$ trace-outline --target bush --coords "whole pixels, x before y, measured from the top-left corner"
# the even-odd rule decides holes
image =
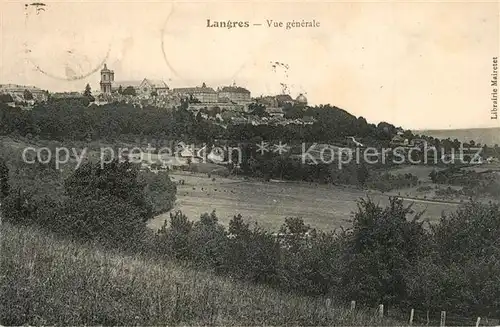
[[[344,257],[347,269],[343,272],[342,281],[346,298],[359,299],[373,305],[384,303],[388,305],[395,305],[404,300],[406,295],[405,274],[418,260],[421,255],[426,252],[426,244],[428,244],[428,235],[423,227],[423,223],[419,221],[420,214],[416,214],[412,220],[408,221],[408,215],[413,214],[411,207],[404,207],[401,199],[391,198],[390,203],[385,209],[369,201],[362,200],[358,206],[358,212],[354,215],[353,228],[348,234],[348,242]]]
[[[150,171],[143,171],[138,175],[141,180],[141,184],[145,184],[145,195],[148,201],[152,206],[153,215],[158,215],[162,213],[170,211],[173,207],[176,199],[177,186],[170,178],[168,172],[164,171],[158,171],[158,173],[154,173]]]

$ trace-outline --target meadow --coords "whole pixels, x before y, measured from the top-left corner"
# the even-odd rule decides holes
[[[256,222],[261,226],[270,230],[277,230],[283,224],[285,217],[302,217],[305,222],[314,228],[326,231],[342,227],[350,227],[351,213],[357,210],[357,200],[368,196],[382,205],[388,204],[388,196],[377,193],[334,185],[319,185],[315,183],[275,181],[266,182],[239,178],[225,178],[216,176],[214,180],[202,174],[174,173],[170,175],[174,181],[184,180],[184,185],[178,185],[177,198],[174,210],[180,210],[192,219],[197,219],[201,214],[215,210],[221,222],[226,225],[234,215],[241,214],[248,222]],[[418,212],[426,210],[421,218],[431,221],[438,221],[443,211],[451,212],[456,210],[457,204],[437,203],[407,200],[407,204],[414,202],[413,209]],[[166,213],[158,216],[149,223],[150,228],[159,229],[170,214]]]

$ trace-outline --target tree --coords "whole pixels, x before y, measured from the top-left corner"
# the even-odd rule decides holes
[[[3,93],[1,94],[0,95],[0,103],[9,103],[14,101],[11,95],[7,93]]]
[[[91,89],[90,85],[87,83],[84,91],[83,96],[87,98],[90,102],[94,102],[95,100],[96,99],[92,96]]]
[[[300,105],[294,105],[290,107],[285,111],[284,117],[288,119],[296,119],[303,118],[304,116],[304,107]]]
[[[196,120],[198,123],[202,121],[203,119],[201,112],[201,110],[197,113],[196,118]]]
[[[122,92],[123,96],[124,95],[136,96],[136,92],[135,88],[131,86],[127,86]]]
[[[144,191],[145,185],[143,181],[138,178],[139,167],[129,162],[120,162],[116,159],[109,163],[88,163],[79,168],[69,177],[64,182],[66,197],[61,215],[65,221],[66,233],[85,240],[93,240],[118,246],[131,243],[128,241],[133,241],[146,230],[146,223],[153,215],[153,208]]]
[[[25,100],[33,100],[33,96],[31,92],[32,91],[30,91],[27,89],[25,89],[23,93],[23,96]]]
[[[249,111],[252,115],[256,115],[260,117],[267,116],[268,116],[268,113],[266,111],[266,107],[262,104],[253,103],[248,106]]]
[[[145,195],[149,202],[153,206],[152,210],[155,215],[170,211],[173,207],[176,197],[176,192],[177,188],[175,183],[170,178],[169,174],[165,171],[159,171],[157,174],[150,171],[146,171],[141,173],[140,176],[146,185],[145,190]]]
[[[218,269],[222,269],[227,251],[227,236],[224,226],[218,223],[218,218],[213,210],[211,214],[205,213],[200,216],[200,220],[194,223],[192,231],[190,235],[190,242],[192,249],[193,259],[199,264],[203,266],[212,267]]]
[[[170,223],[169,225],[166,219],[163,226],[157,233],[157,251],[161,254],[165,254],[170,255],[177,259],[187,259],[191,258],[191,251],[190,240],[189,238],[194,224],[180,211],[176,211],[175,213],[170,213]]]
[[[404,207],[402,198],[390,198],[390,204],[384,209],[370,200],[361,200],[358,204],[358,209],[353,218],[353,228],[348,237],[348,243],[345,253],[346,268],[343,274],[342,281],[347,292],[345,296],[349,298],[362,299],[370,304],[383,303],[390,305],[399,303],[405,299],[405,279],[406,273],[418,260],[425,253],[428,242],[428,236],[421,221],[419,221],[421,214],[417,214],[410,220],[407,216],[413,213],[411,207]]]
[[[10,189],[9,180],[9,170],[6,164],[4,159],[0,158],[0,200],[5,199],[9,194]]]
[[[122,95],[123,93],[123,89],[121,85],[120,85],[118,89],[118,94]]]
[[[360,185],[364,186],[369,177],[369,171],[365,164],[363,163],[361,163],[357,168],[357,178]]]

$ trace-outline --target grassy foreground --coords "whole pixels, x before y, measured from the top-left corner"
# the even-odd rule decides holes
[[[325,299],[301,297],[282,293],[269,288],[224,279],[206,272],[196,271],[171,262],[158,262],[149,258],[143,258],[108,252],[96,247],[83,246],[73,242],[59,239],[38,230],[3,224],[0,228],[1,235],[0,296],[0,325],[54,325],[173,325],[323,325],[395,325],[394,321],[378,321],[373,311],[350,313],[344,308],[327,307]]]

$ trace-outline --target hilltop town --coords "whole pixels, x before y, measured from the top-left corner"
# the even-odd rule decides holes
[[[99,87],[92,87],[87,84],[87,89],[81,92],[60,92],[52,93],[33,86],[28,86],[13,84],[0,85],[0,102],[6,103],[12,107],[20,107],[29,111],[36,102],[42,102],[50,99],[91,99],[90,104],[102,105],[117,102],[125,102],[141,107],[152,106],[168,110],[172,110],[179,106],[183,100],[189,103],[188,109],[193,115],[220,123],[224,128],[228,124],[277,125],[295,124],[300,125],[309,125],[314,123],[314,118],[298,114],[285,117],[286,110],[304,112],[307,108],[308,101],[304,94],[299,94],[294,99],[290,94],[264,95],[252,98],[251,91],[242,86],[232,85],[220,86],[215,89],[203,82],[201,85],[176,88],[172,88],[164,81],[145,77],[141,80],[115,80],[115,73],[104,64],[100,72],[100,80]]]

